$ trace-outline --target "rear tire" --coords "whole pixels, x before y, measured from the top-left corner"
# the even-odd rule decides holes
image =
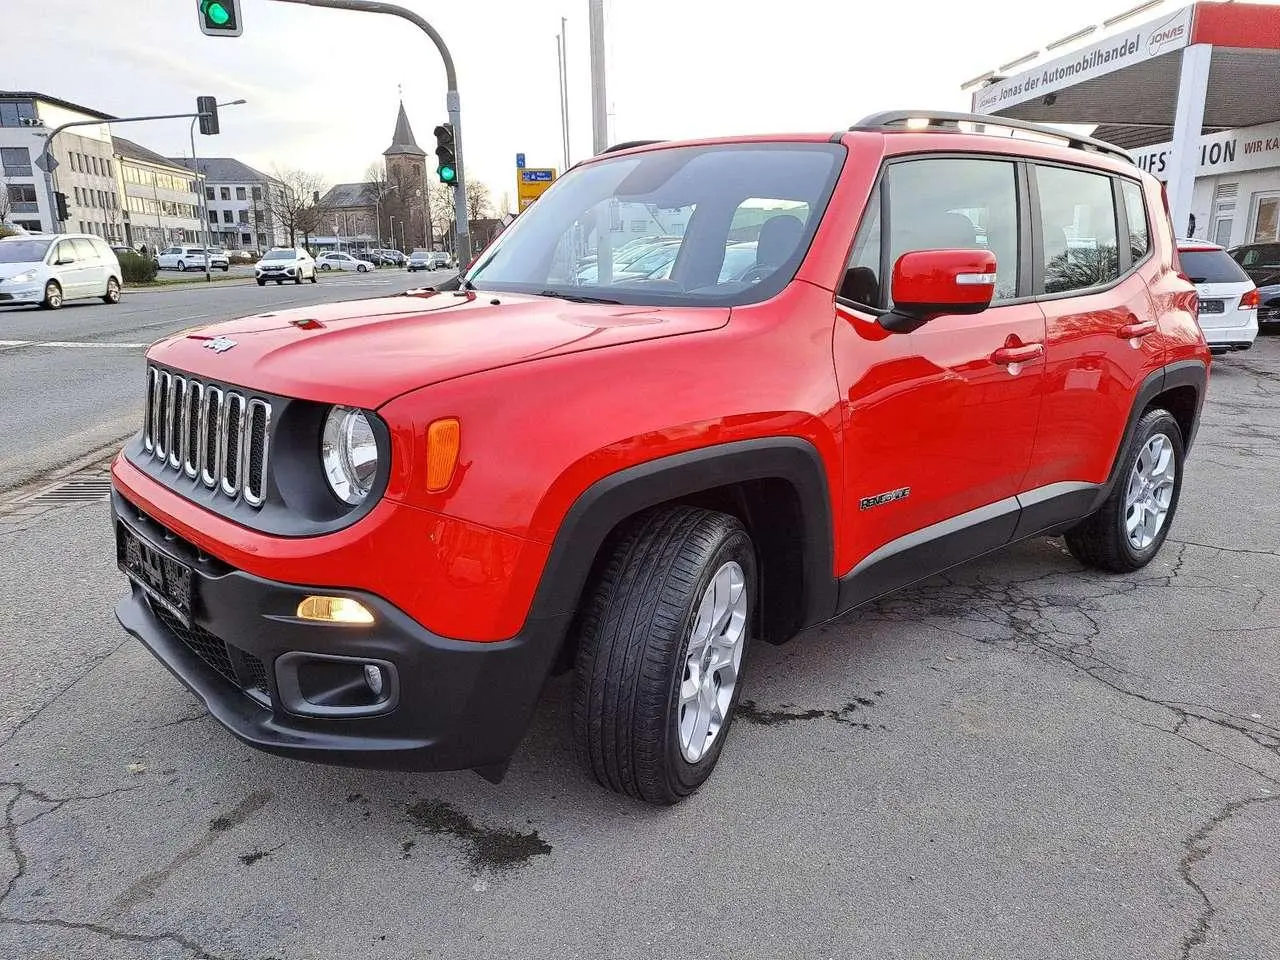
[[[103,298],[104,302],[109,305],[114,305],[119,303],[121,299],[121,290],[119,282],[113,277],[108,279],[106,293]]]
[[[1087,566],[1116,573],[1130,572],[1143,568],[1155,557],[1166,539],[1176,513],[1183,474],[1184,448],[1181,430],[1170,412],[1154,408],[1143,415],[1122,455],[1121,468],[1114,488],[1099,510],[1064,535],[1067,547],[1075,558]]]
[[[686,506],[658,508],[636,518],[618,536],[585,606],[577,656],[573,714],[574,737],[578,756],[601,785],[653,804],[673,804],[697,790],[713,771],[726,739],[740,694],[754,626],[756,594],[756,554],[746,530],[735,517]]]

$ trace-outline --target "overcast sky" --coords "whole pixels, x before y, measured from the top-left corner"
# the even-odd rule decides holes
[[[200,154],[237,157],[266,172],[277,166],[317,170],[331,183],[358,180],[391,141],[399,84],[420,146],[433,151],[432,127],[446,119],[444,70],[431,42],[405,20],[263,0],[243,0],[244,34],[239,40],[204,37],[197,27],[196,0],[0,0],[0,20],[10,38],[0,62],[0,88],[36,90],[120,116],[189,111],[200,93],[249,103],[222,111],[222,135],[197,139]],[[1135,4],[1138,0],[1086,0],[1042,5],[1016,0],[957,3],[951,0],[605,0],[611,140],[841,128],[876,110],[906,107],[968,108],[961,82]],[[401,0],[432,21],[452,50],[458,70],[467,174],[487,182],[497,196],[514,190],[514,154],[525,151],[530,167],[562,165],[555,34],[567,16],[572,160],[591,153],[587,0]],[[186,120],[119,126],[114,131],[168,156],[189,156]]]

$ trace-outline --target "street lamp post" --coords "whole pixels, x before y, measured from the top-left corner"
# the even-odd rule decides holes
[[[194,131],[199,115],[192,118],[189,131],[192,159],[197,177],[198,201],[203,226],[202,231],[205,238],[204,246],[205,250],[204,255],[206,282],[211,282],[210,248],[211,242],[211,232],[209,228],[209,215],[207,205],[207,185],[200,182],[200,171],[195,148]],[[243,105],[247,102],[244,98],[216,105],[220,108],[226,106]]]

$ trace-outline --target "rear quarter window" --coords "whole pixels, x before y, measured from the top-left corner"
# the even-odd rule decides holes
[[[1223,250],[1179,250],[1179,259],[1182,269],[1194,283],[1234,283],[1251,282],[1249,277],[1235,260]]]

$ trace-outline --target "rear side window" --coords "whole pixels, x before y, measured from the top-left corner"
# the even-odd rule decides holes
[[[77,238],[69,241],[64,241],[64,244],[69,243],[73,245],[75,252],[75,259],[78,261],[85,261],[97,259],[97,254],[89,240],[85,239]]]
[[[1243,248],[1234,254],[1236,260],[1246,267],[1280,267],[1280,244],[1269,244]]]
[[[871,197],[852,251],[839,294],[845,299],[870,306],[884,306],[894,263],[906,252],[933,249],[985,249],[996,254],[997,274],[994,303],[1017,297],[1018,277],[1018,210],[1015,165],[1007,161],[964,158],[936,158],[890,164],[879,188]],[[889,193],[888,235],[886,239],[880,220],[881,189]],[[881,255],[887,242],[888,258]]]
[[[1235,283],[1250,282],[1249,277],[1235,260],[1223,250],[1179,250],[1179,259],[1182,269],[1194,283]]]
[[[1146,208],[1141,186],[1129,180],[1119,180],[1126,213],[1131,257],[1131,263],[1137,264],[1150,251],[1150,233]]]
[[[1111,181],[1107,176],[1057,167],[1037,166],[1035,170],[1043,238],[1045,292],[1049,294],[1063,293],[1108,284],[1120,278],[1116,217]]]

